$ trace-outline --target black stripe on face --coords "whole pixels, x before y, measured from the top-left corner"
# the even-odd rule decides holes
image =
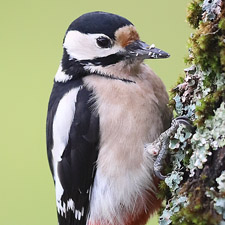
[[[118,53],[114,54],[104,57],[98,57],[93,59],[87,60],[83,60],[71,59],[69,55],[66,50],[65,48],[64,51],[62,61],[62,66],[63,70],[67,75],[71,75],[76,79],[86,76],[89,72],[89,71],[84,68],[84,66],[91,65],[96,66],[100,66],[104,67],[115,64],[125,59],[124,55]]]
[[[91,60],[81,60],[79,61],[81,65],[86,65],[90,64],[96,66],[100,66],[104,67],[115,64],[123,60],[124,58],[124,56],[119,54],[114,54],[104,57],[98,57]]]
[[[68,50],[64,49],[62,61],[62,69],[66,74],[71,76],[72,75],[74,79],[78,79],[87,75],[87,71],[85,71],[82,64],[76,59],[72,59],[67,52],[67,51]]]

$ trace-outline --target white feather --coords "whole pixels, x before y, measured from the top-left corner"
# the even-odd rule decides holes
[[[66,73],[62,71],[62,68],[61,63],[60,65],[54,79],[56,83],[57,82],[67,82],[67,81],[72,79],[72,76],[70,75],[64,74]]]
[[[56,199],[58,211],[60,213],[65,213],[66,210],[65,203],[60,201],[63,194],[64,190],[62,186],[59,178],[58,169],[58,163],[62,160],[61,158],[66,146],[68,142],[70,128],[74,117],[75,111],[75,105],[77,97],[77,94],[80,89],[80,87],[78,87],[71,90],[63,96],[59,103],[54,117],[53,124],[53,146],[52,150],[53,162],[54,176],[56,192]],[[72,208],[72,204],[68,204],[70,205],[68,206]]]

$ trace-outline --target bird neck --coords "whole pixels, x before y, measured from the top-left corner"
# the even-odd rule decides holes
[[[73,79],[73,80],[80,79],[88,75],[95,75],[107,78],[108,79],[119,80],[130,83],[135,83],[135,81],[131,78],[139,73],[141,61],[130,61],[122,60],[116,63],[107,66],[99,65],[94,65],[90,63],[83,63],[83,62],[76,59],[69,57],[71,56],[67,53],[66,49],[64,49],[63,56],[61,63],[55,77],[55,81],[58,82],[66,82]]]

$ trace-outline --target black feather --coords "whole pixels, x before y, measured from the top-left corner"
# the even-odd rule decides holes
[[[67,31],[67,32],[71,30],[76,30],[78,31],[86,34],[91,33],[91,34],[98,33],[102,33],[113,39],[115,39],[115,31],[121,27],[128,25],[133,25],[130,21],[125,18],[118,15],[109,13],[102,12],[96,11],[98,12],[92,12],[84,14],[72,22],[69,27]]]
[[[70,130],[68,143],[63,153],[62,158],[58,165],[58,172],[60,181],[63,187],[64,191],[61,201],[67,204],[68,200],[72,199],[75,204],[75,210],[83,211],[83,215],[80,220],[75,218],[74,211],[70,209],[66,210],[66,214],[62,214],[58,213],[58,217],[59,225],[85,225],[89,209],[90,194],[93,183],[95,172],[95,165],[98,155],[99,127],[99,118],[93,111],[94,105],[93,107],[94,102],[92,99],[92,92],[83,87],[78,92],[75,107],[75,115]],[[55,83],[50,97],[47,120],[47,145],[49,164],[53,174],[52,155],[51,151],[53,144],[53,140],[52,129],[54,117],[59,103],[63,96],[72,89],[82,85],[82,80],[77,80],[73,79],[65,83]]]

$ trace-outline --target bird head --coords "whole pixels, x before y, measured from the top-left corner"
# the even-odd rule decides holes
[[[81,16],[72,22],[68,29],[64,38],[63,47],[64,51],[61,66],[62,71],[69,76],[77,78],[88,74],[97,73],[111,73],[109,69],[118,65],[124,68],[128,66],[139,64],[145,59],[157,59],[169,57],[169,54],[157,48],[153,44],[151,46],[140,40],[138,32],[132,23],[126,19],[120,16],[114,14],[102,12],[91,12]]]

